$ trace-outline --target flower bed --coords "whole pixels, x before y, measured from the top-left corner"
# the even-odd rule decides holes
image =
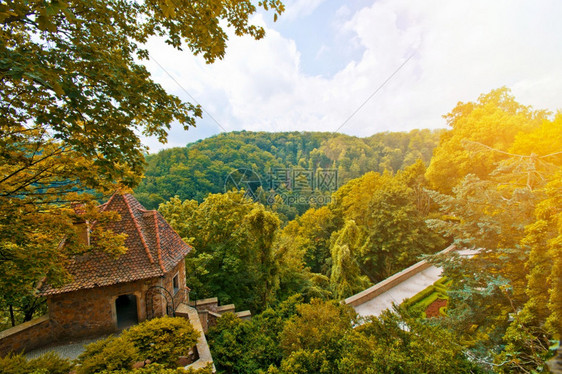
[[[431,318],[443,316],[446,316],[446,310],[449,297],[448,298],[447,291],[448,287],[452,282],[445,277],[435,282],[435,283],[412,297],[404,301],[403,305],[410,310],[421,310],[422,316],[424,318]]]

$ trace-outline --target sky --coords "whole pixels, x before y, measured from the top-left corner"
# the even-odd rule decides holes
[[[444,118],[459,102],[476,101],[480,95],[504,86],[509,88],[519,103],[554,112],[562,108],[562,1],[556,0],[451,0],[447,1],[435,0],[285,0],[285,11],[275,23],[272,14],[262,11],[252,16],[252,23],[265,27],[266,37],[257,41],[248,36],[238,37],[229,32],[229,42],[225,58],[209,65],[199,56],[193,56],[188,50],[176,51],[159,39],[149,40],[148,47],[151,57],[145,64],[155,80],[169,92],[184,100],[200,104],[205,112],[195,127],[185,131],[177,124],[172,126],[167,145],[150,138],[142,138],[152,153],[164,148],[181,146],[222,132],[239,131],[333,131],[364,137],[380,132],[447,127]]]

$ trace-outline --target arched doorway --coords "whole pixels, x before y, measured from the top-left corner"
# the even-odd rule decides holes
[[[127,328],[138,323],[137,302],[137,297],[131,293],[126,295],[122,295],[117,298],[115,302],[117,318],[117,325],[118,329],[122,329]]]

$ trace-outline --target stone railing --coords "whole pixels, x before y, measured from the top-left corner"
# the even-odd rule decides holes
[[[366,289],[345,299],[344,303],[353,306],[353,307],[361,305],[398,285],[408,279],[433,265],[426,260],[423,260],[417,263]],[[456,248],[453,244],[439,253],[440,254],[450,252]]]
[[[205,367],[210,364],[212,365],[214,373],[216,371],[211,354],[203,329],[197,310],[183,303],[176,309],[176,316],[185,318],[189,320],[195,330],[199,331],[200,336],[196,345],[197,351],[199,358],[194,362],[186,366],[186,368],[191,368],[196,370]]]
[[[9,329],[0,332],[0,356],[4,356],[11,352],[17,353],[29,351],[42,346],[46,345],[55,341],[56,335],[51,325],[48,314],[18,325]]]

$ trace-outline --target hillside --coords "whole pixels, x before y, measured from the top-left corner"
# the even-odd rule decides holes
[[[229,133],[149,156],[146,181],[136,191],[148,207],[155,207],[172,228],[194,248],[185,258],[185,285],[190,288],[190,301],[217,297],[223,305],[232,304],[252,312],[252,321],[221,317],[207,335],[218,372],[270,373],[365,372],[374,367],[377,372],[437,373],[544,372],[544,363],[552,356],[551,343],[562,335],[561,233],[562,223],[562,113],[553,114],[517,103],[505,87],[480,96],[476,102],[460,103],[445,117],[451,129],[440,134],[426,130],[378,134],[366,139],[327,133]],[[34,152],[14,165],[5,162],[4,218],[2,222],[0,320],[3,327],[29,321],[53,308],[37,296],[36,288],[45,278],[51,285],[68,283],[67,260],[78,253],[82,261],[95,251],[118,253],[131,236],[104,229],[117,216],[99,207],[93,196],[73,193],[75,179],[67,178],[67,155],[48,154],[59,158],[52,164],[34,164]],[[459,246],[482,249],[472,257],[459,257],[452,253],[430,257],[442,269],[448,283],[446,316],[426,323],[415,311],[398,309],[361,321],[339,301],[389,277],[423,258],[440,250],[452,241]],[[40,184],[26,185],[28,176],[39,176],[50,167],[61,175],[49,174],[42,183],[53,187],[43,192]],[[97,222],[88,233],[94,240],[85,246],[82,221]],[[97,170],[78,162],[84,180]],[[0,361],[0,372],[13,362],[26,360],[20,356]],[[123,169],[132,184],[142,176]],[[137,202],[138,217],[151,219]],[[230,190],[229,182],[245,188],[245,192]],[[55,150],[48,144],[39,148],[40,153]],[[327,185],[320,177],[338,176]],[[61,205],[61,195],[73,205]],[[161,253],[158,234],[153,242]],[[239,168],[251,173],[231,173]]]
[[[226,179],[230,173],[237,169],[247,169],[257,173],[265,190],[271,188],[271,171],[278,169],[304,169],[316,172],[319,168],[337,170],[338,187],[370,171],[381,172],[385,170],[398,171],[420,159],[427,165],[443,131],[413,130],[408,133],[381,133],[365,138],[360,138],[337,133],[319,132],[290,132],[276,133],[243,131],[239,132],[225,133],[189,144],[185,147],[167,149],[146,157],[147,165],[144,179],[135,190],[135,195],[144,206],[151,210],[176,195],[182,200],[193,199],[201,202],[208,194],[224,192]],[[297,209],[301,214],[309,206],[305,204]]]

